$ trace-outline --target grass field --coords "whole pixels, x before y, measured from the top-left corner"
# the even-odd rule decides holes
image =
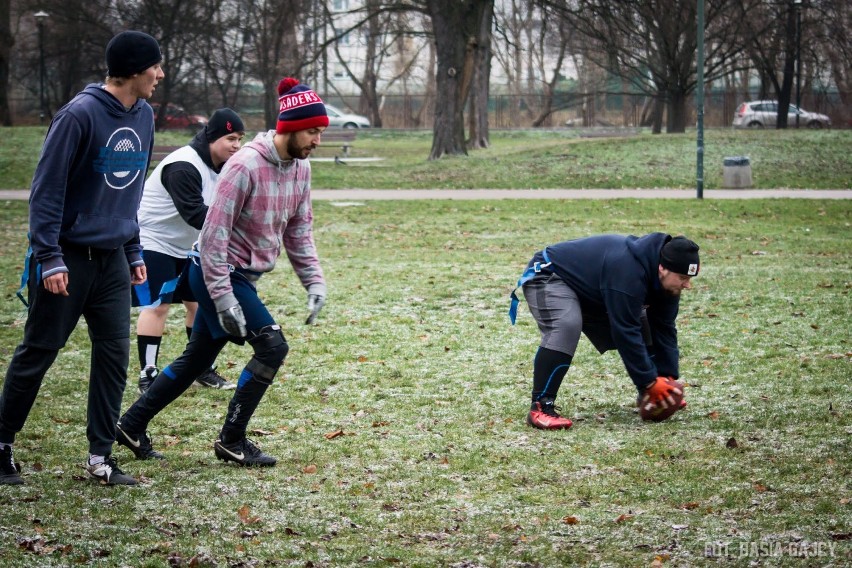
[[[843,201],[626,201],[374,202],[351,206],[326,202],[315,203],[316,236],[329,285],[329,300],[316,327],[304,327],[305,296],[285,260],[259,287],[292,346],[288,359],[253,420],[251,436],[280,462],[274,469],[246,470],[217,463],[211,448],[230,394],[193,388],[150,424],[154,445],[170,458],[163,462],[135,462],[123,447],[116,450],[124,469],[145,481],[135,488],[100,487],[83,478],[88,341],[81,325],[49,374],[15,450],[28,484],[1,488],[0,566],[544,566],[848,566],[852,561],[852,390],[850,205]],[[507,321],[508,294],[532,252],[554,241],[602,232],[641,234],[655,230],[686,234],[702,245],[702,273],[681,303],[679,332],[689,408],[664,424],[641,424],[633,407],[635,393],[616,354],[598,355],[584,338],[557,401],[576,426],[567,432],[539,432],[524,425],[538,334],[524,305],[515,328]],[[25,312],[15,297],[26,232],[25,202],[0,203],[0,284],[0,373],[4,371],[21,335]],[[182,314],[175,309],[164,344],[166,362],[182,350]],[[248,358],[246,349],[228,347],[218,364],[233,381]],[[136,363],[122,408],[135,400]]]
[[[696,188],[696,137],[694,131],[681,135],[652,135],[646,132],[623,138],[583,138],[588,131],[567,129],[557,130],[493,131],[491,137],[491,147],[462,157],[449,157],[433,162],[427,161],[431,146],[431,131],[408,132],[376,130],[359,132],[352,151],[353,158],[380,157],[378,162],[350,161],[344,166],[329,162],[313,162],[313,187],[322,189],[363,188],[387,189],[414,188],[580,189],[585,188]],[[723,158],[730,156],[749,156],[755,188],[852,189],[852,161],[848,158],[852,144],[852,130],[737,131],[730,129],[707,130],[704,160],[706,189],[722,188]],[[29,188],[45,131],[43,127],[0,128],[0,189]],[[157,144],[184,144],[190,137],[185,133],[167,132],[156,135]],[[319,147],[318,156],[334,156],[333,151]]]

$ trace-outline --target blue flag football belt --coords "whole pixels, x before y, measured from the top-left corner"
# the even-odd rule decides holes
[[[29,304],[23,293],[29,283],[29,277],[30,265],[33,259],[33,252],[32,247],[29,243],[25,258],[24,265],[21,277],[20,286],[16,293],[17,296],[28,309]],[[140,309],[149,309],[159,306],[165,296],[172,293],[176,290],[180,276],[180,275],[164,283],[161,287],[157,297],[157,300],[149,304],[140,306]],[[41,280],[41,263],[36,265],[36,286]],[[147,295],[147,288],[143,289],[140,285],[135,286],[138,295],[142,294]],[[198,256],[198,252],[190,251],[187,256]]]
[[[512,292],[510,296],[511,300],[508,315],[513,326],[516,321],[519,299],[516,293],[518,289],[522,287],[526,283],[541,273],[542,269],[548,267],[552,264],[545,248],[542,252],[544,263],[540,262],[535,262],[524,271],[518,281],[516,287]]]
[[[30,235],[29,232],[27,236],[28,246],[24,263],[23,271],[21,277],[20,287],[16,293],[17,296],[28,309],[29,305],[23,294],[23,290],[27,288],[29,277],[30,264],[33,257],[33,251],[30,242]],[[37,282],[41,280],[41,264],[37,264],[36,269],[36,280]]]

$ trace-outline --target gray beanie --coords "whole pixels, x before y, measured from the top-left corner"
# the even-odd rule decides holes
[[[152,36],[140,31],[125,31],[118,34],[111,39],[106,48],[107,76],[126,78],[141,72],[162,61],[162,55],[159,44]]]

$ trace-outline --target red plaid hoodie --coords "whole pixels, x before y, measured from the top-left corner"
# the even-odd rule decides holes
[[[213,300],[232,291],[229,275],[229,266],[261,273],[269,272],[274,268],[283,246],[296,274],[305,288],[319,283],[325,289],[325,279],[318,257],[312,233],[313,218],[310,194],[311,166],[308,160],[281,160],[273,143],[274,130],[259,134],[228,160],[220,174],[199,240],[200,259],[205,283]]]

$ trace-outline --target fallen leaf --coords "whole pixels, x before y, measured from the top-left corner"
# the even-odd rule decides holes
[[[622,514],[614,520],[617,523],[621,523],[633,518],[633,515],[627,514]]]
[[[692,510],[698,508],[699,504],[696,502],[689,502],[681,505],[680,508],[688,510]]]
[[[324,437],[329,440],[345,435],[343,430],[335,430],[337,431],[330,432],[325,434]]]
[[[372,423],[372,427],[374,427],[374,428],[387,426],[391,423],[388,421],[376,421]]]
[[[246,524],[254,524],[260,522],[259,517],[253,516],[250,513],[250,507],[247,505],[242,505],[238,510],[238,515],[241,521]]]
[[[302,470],[303,473],[308,474],[312,474],[316,473],[318,468],[315,464],[312,464],[305,466]]]
[[[357,361],[361,363],[365,362],[368,360],[367,357],[362,355],[357,358]]]
[[[579,523],[579,520],[574,516],[567,516],[562,519],[562,521],[566,524],[571,525],[575,525]]]
[[[758,493],[766,492],[768,488],[764,485],[759,483],[754,483],[753,487]]]
[[[261,429],[253,429],[252,428],[251,433],[257,436],[267,436],[272,434],[272,432],[263,430]]]
[[[717,420],[718,419],[720,415],[718,411],[712,411],[707,415],[710,419],[715,420]]]

